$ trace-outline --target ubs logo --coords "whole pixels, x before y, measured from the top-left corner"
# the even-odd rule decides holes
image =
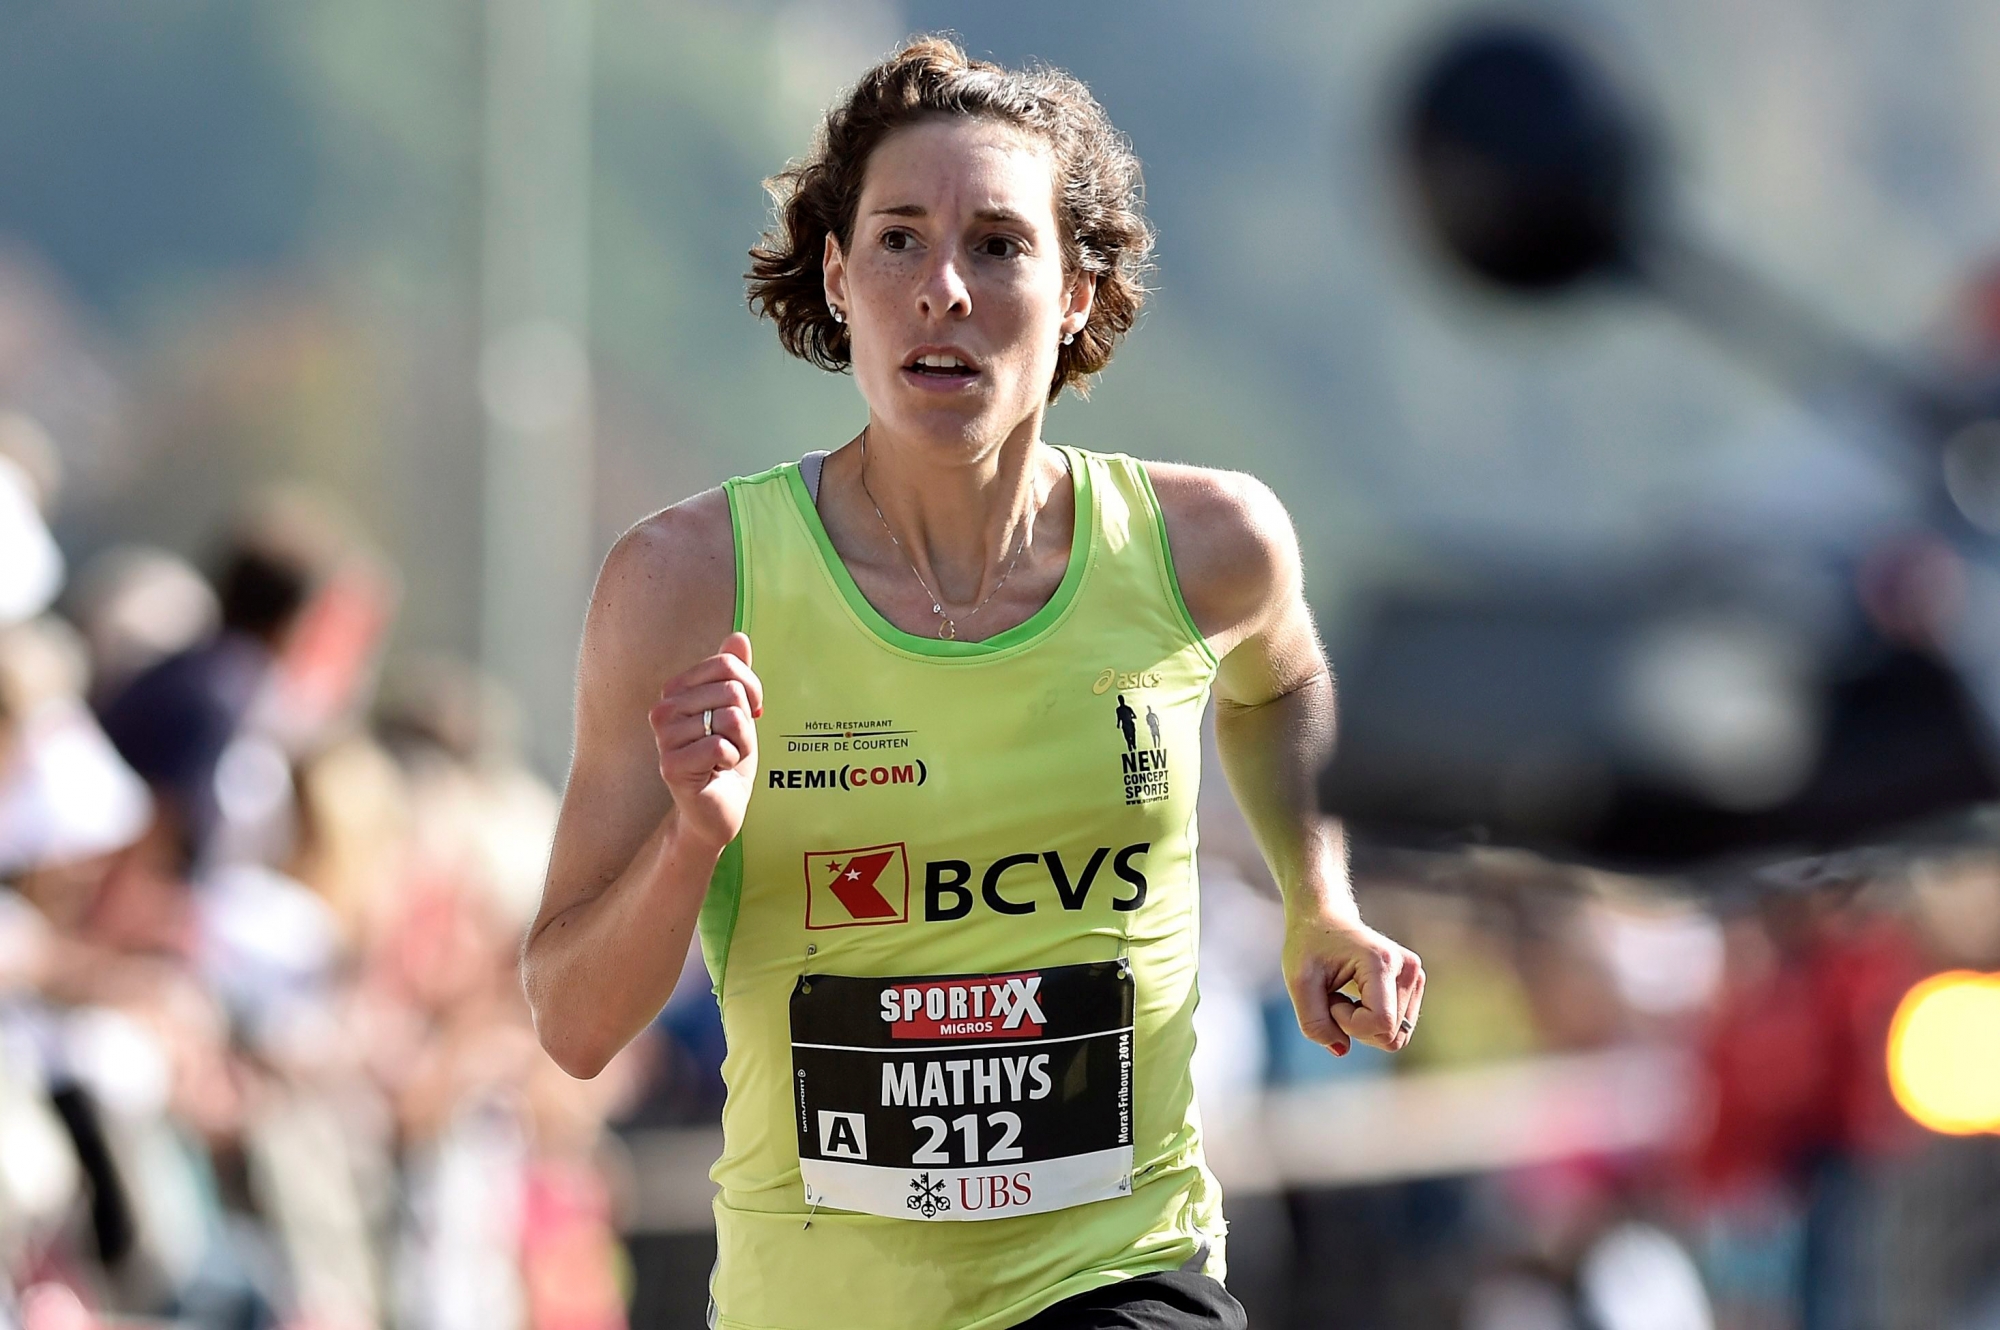
[[[1160,686],[1161,676],[1158,671],[1138,671],[1126,672],[1107,667],[1098,674],[1091,685],[1093,694],[1101,696],[1110,691],[1114,686],[1121,690]]]
[[[919,1212],[926,1220],[953,1208],[947,1192],[947,1181],[941,1177],[934,1181],[927,1172],[909,1180],[909,1184],[912,1194],[906,1198],[907,1209]]]

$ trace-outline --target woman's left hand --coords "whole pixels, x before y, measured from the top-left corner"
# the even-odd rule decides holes
[[[1287,911],[1282,965],[1301,1031],[1338,1056],[1346,1054],[1354,1040],[1393,1052],[1406,1047],[1418,1020],[1426,977],[1418,954],[1364,924],[1351,906],[1341,909],[1303,902]],[[1342,991],[1351,988],[1358,992],[1358,999]]]

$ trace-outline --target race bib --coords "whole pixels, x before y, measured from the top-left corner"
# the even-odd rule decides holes
[[[905,978],[803,976],[790,1001],[798,1146],[807,1204],[905,1219],[964,1222],[1046,1212],[1130,1194],[1132,1165],[1133,980],[1124,961],[1108,961],[994,975]]]

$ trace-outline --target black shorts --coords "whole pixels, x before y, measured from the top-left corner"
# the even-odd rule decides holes
[[[1017,1330],[1247,1330],[1246,1311],[1219,1282],[1203,1274],[1176,1271],[1142,1276],[1106,1286],[1056,1303],[1019,1325]]]

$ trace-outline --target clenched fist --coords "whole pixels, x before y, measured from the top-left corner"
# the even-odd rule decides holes
[[[658,747],[660,772],[678,811],[682,832],[719,849],[734,839],[740,830],[755,780],[757,752],[755,720],[762,712],[762,685],[751,667],[751,644],[748,636],[738,631],[725,638],[716,652],[668,682],[648,714]]]
[[[1282,966],[1301,1030],[1309,1039],[1343,1056],[1355,1040],[1393,1052],[1407,1046],[1420,1013],[1426,977],[1419,955],[1362,923],[1357,915],[1302,902],[1287,912]],[[1341,990],[1352,986],[1359,995],[1351,998]]]

